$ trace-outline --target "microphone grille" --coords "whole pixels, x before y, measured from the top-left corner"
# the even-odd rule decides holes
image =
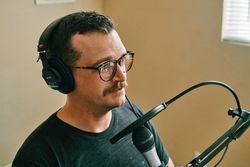
[[[146,152],[150,150],[154,147],[154,139],[152,134],[149,129],[143,126],[139,127],[133,131],[132,138],[133,142],[137,149],[141,152]]]

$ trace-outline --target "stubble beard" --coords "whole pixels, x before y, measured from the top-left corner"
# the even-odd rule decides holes
[[[123,81],[125,82],[117,82],[110,87],[104,90],[103,93],[103,97],[104,97],[111,95],[111,97],[113,93],[115,94],[117,92],[123,89],[126,89],[127,85],[128,87],[127,81]],[[118,95],[120,96],[124,96],[122,97],[115,97],[114,95],[114,98],[123,98],[118,100],[120,101],[117,104],[116,102],[112,104],[111,104],[110,108],[113,108],[118,107],[124,104],[125,102],[125,91],[123,95]]]

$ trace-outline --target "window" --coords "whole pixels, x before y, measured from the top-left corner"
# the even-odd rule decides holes
[[[222,41],[230,42],[232,43],[248,45],[250,46],[250,0],[224,0],[223,7],[223,13],[222,34]]]

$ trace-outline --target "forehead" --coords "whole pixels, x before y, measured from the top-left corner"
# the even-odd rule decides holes
[[[116,59],[126,52],[126,50],[118,34],[115,30],[110,31],[112,32],[107,33],[97,32],[93,32],[85,34],[76,34],[72,36],[71,41],[72,47],[80,54],[80,58],[79,59],[76,63],[80,62],[78,63],[84,62],[84,64],[89,63],[94,63],[99,60],[108,58],[112,59]]]

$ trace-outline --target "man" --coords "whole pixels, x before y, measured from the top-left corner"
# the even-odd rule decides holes
[[[40,53],[39,57],[42,61],[43,65],[43,77],[50,87],[66,94],[67,98],[64,106],[51,116],[30,135],[19,150],[13,162],[13,167],[81,167],[85,166],[90,167],[101,167],[99,166],[111,167],[126,166],[131,167],[148,166],[147,162],[143,156],[132,143],[131,135],[126,136],[120,141],[115,144],[110,144],[109,139],[118,132],[137,119],[135,112],[139,112],[141,115],[141,110],[135,105],[126,102],[125,89],[127,85],[127,73],[132,66],[134,53],[126,50],[116,31],[112,22],[109,18],[95,12],[78,12],[66,16],[52,23],[45,31],[40,38],[38,49]],[[172,162],[164,148],[154,128],[151,124],[150,129],[154,136],[157,152],[160,159],[169,166],[173,166]]]

